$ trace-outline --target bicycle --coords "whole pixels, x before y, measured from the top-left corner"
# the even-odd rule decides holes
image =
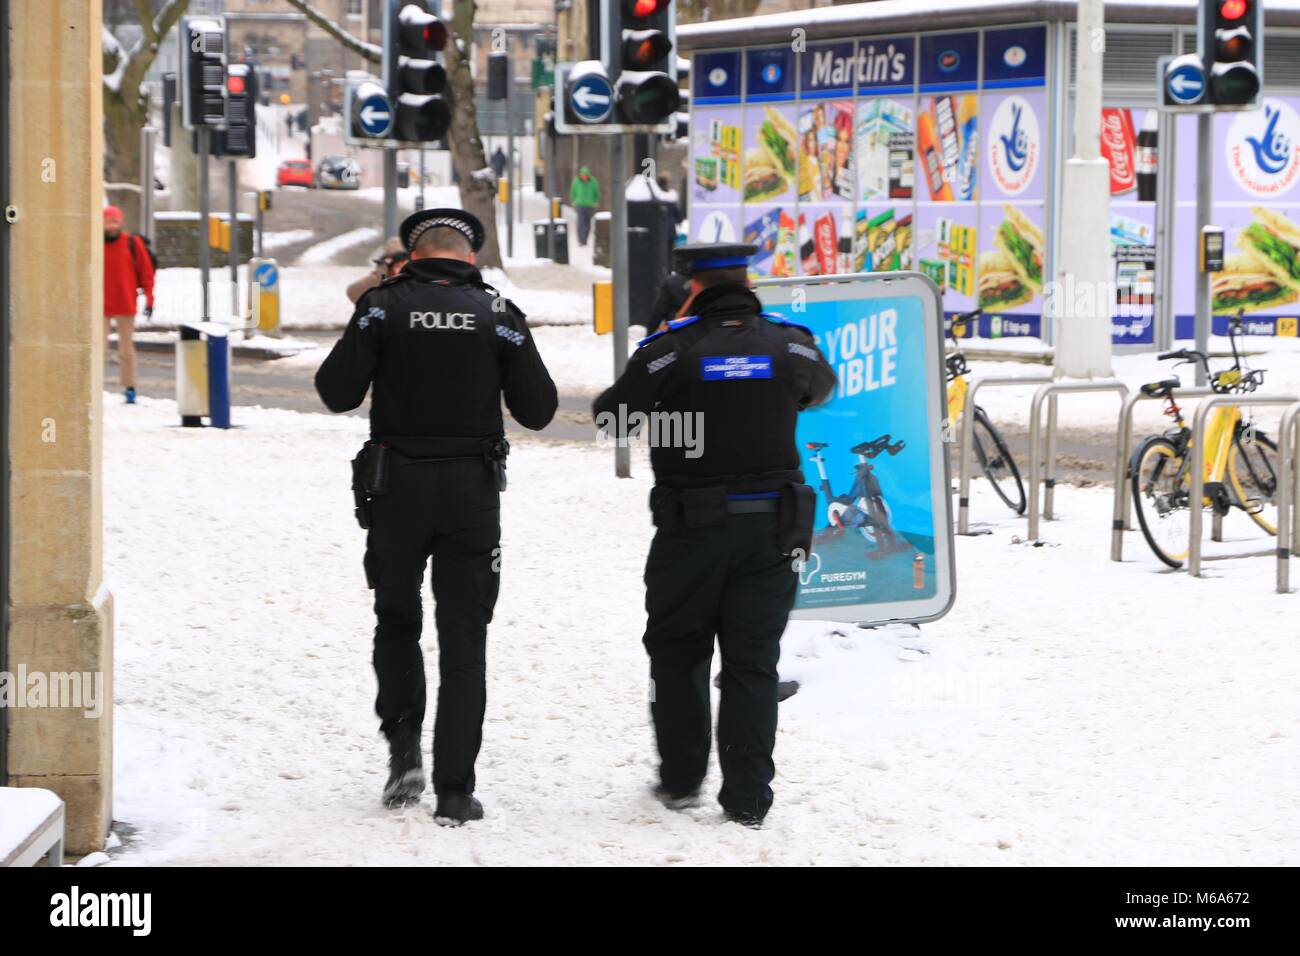
[[[983,474],[1000,498],[1016,515],[1023,515],[1026,505],[1025,492],[1018,467],[1005,442],[982,407],[975,405],[972,425],[973,449]],[[967,361],[958,344],[958,330],[981,315],[983,310],[978,309],[954,316],[948,332],[953,341],[954,351],[946,357],[947,381],[947,411],[949,424],[954,427],[964,412],[968,388],[965,377],[969,372]]]
[[[1160,435],[1149,436],[1133,453],[1129,469],[1134,505],[1144,537],[1156,556],[1170,568],[1181,568],[1188,552],[1190,540],[1189,506],[1192,433],[1174,396],[1182,381],[1177,376],[1141,386],[1142,394],[1165,400],[1164,414],[1174,420],[1175,427]],[[1262,529],[1275,536],[1277,524],[1277,444],[1243,417],[1240,407],[1226,406],[1212,410],[1206,433],[1205,478],[1201,505],[1224,517],[1233,507],[1243,511]],[[1244,311],[1240,309],[1228,327],[1234,362],[1231,368],[1211,373],[1206,354],[1186,348],[1160,354],[1159,361],[1178,359],[1177,364],[1200,363],[1215,394],[1250,393],[1263,383],[1264,370],[1244,368],[1236,341]]]
[[[908,548],[892,527],[891,514],[871,461],[883,453],[893,457],[903,451],[906,442],[901,439],[894,443],[887,434],[876,439],[862,442],[849,449],[857,458],[852,485],[847,495],[835,495],[826,468],[823,451],[829,445],[819,442],[807,442],[806,447],[814,453],[809,458],[815,463],[820,479],[820,488],[826,499],[827,527],[821,535],[822,540],[856,530],[881,553]]]

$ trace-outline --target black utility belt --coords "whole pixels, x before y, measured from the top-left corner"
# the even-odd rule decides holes
[[[650,501],[654,524],[657,528],[669,532],[707,528],[724,524],[729,517],[756,514],[775,514],[779,515],[778,542],[783,553],[790,553],[801,548],[805,553],[810,549],[815,492],[809,485],[789,480],[777,488],[762,492],[737,492],[725,486],[678,488],[658,484],[651,490]]]
[[[371,499],[388,494],[390,469],[410,464],[470,460],[480,460],[494,475],[498,492],[507,487],[506,462],[510,448],[509,443],[503,436],[487,438],[402,438],[403,448],[401,452],[384,440],[367,441],[352,462],[352,485],[356,517],[362,529],[368,529],[372,524]]]

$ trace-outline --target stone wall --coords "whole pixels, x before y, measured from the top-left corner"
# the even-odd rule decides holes
[[[171,212],[158,214],[155,218],[155,230],[154,251],[157,256],[159,268],[188,267],[197,269],[200,243],[199,216],[198,212]],[[251,256],[254,231],[254,223],[252,217],[240,214],[238,223],[239,243],[238,250],[240,263],[246,263]],[[210,247],[209,265],[213,268],[226,265],[229,257],[226,251]],[[227,220],[226,214],[216,214],[218,219]],[[208,231],[202,230],[202,239],[206,241]]]

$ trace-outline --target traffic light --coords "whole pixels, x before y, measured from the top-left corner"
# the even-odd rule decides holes
[[[1263,0],[1202,0],[1199,15],[1200,53],[1208,81],[1208,102],[1216,107],[1245,109],[1256,108],[1262,87],[1263,38]]]
[[[609,72],[614,78],[616,121],[635,126],[673,122],[681,101],[676,76],[675,26],[672,0],[607,0],[607,12],[611,17]]]
[[[226,67],[225,94],[225,129],[218,138],[220,142],[214,152],[218,155],[233,157],[254,158],[256,154],[256,137],[255,104],[257,93],[256,73],[247,64],[231,63]]]
[[[225,79],[224,53],[225,45],[225,32],[223,22],[214,18],[187,18],[182,20],[178,35],[180,72],[179,91],[182,102],[182,123],[188,130],[201,126],[219,127],[225,122],[225,101],[223,91]]]
[[[393,109],[393,139],[409,142],[429,142],[440,139],[450,126],[451,114],[447,101],[441,95],[446,86],[447,74],[438,57],[447,40],[448,32],[444,23],[414,0],[385,0],[383,28],[383,85]]]

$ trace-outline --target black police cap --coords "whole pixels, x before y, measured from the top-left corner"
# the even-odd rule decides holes
[[[679,246],[674,251],[674,268],[680,273],[688,275],[713,270],[748,266],[750,260],[758,251],[758,245],[746,243],[695,243]]]
[[[474,252],[481,250],[485,237],[484,227],[478,218],[464,210],[453,208],[436,208],[419,211],[406,218],[400,226],[400,237],[407,251],[413,251],[415,244],[423,233],[432,228],[452,228],[464,235]]]

